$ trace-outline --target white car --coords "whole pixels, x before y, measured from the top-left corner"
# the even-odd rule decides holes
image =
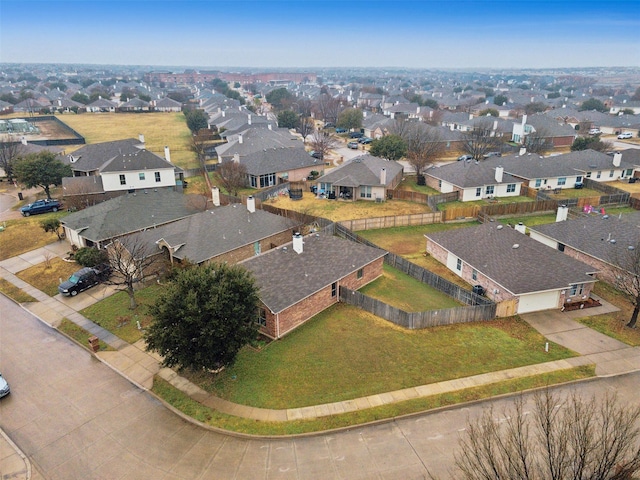
[[[10,393],[10,388],[8,384],[1,374],[0,375],[0,398],[4,397]]]
[[[589,130],[589,135],[598,135],[602,133],[599,128],[593,128]]]
[[[619,139],[629,139],[633,138],[633,134],[630,132],[622,132],[616,137]]]

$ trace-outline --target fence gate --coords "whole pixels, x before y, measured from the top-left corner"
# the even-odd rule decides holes
[[[507,317],[515,315],[517,313],[517,309],[518,301],[514,299],[512,300],[507,300],[497,303],[496,313],[496,317]]]

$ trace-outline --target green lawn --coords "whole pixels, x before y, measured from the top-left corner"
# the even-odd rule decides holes
[[[398,187],[399,189],[403,190],[412,191],[429,195],[439,195],[440,192],[432,188],[425,185],[417,185],[417,176],[413,175],[407,175],[403,180]]]
[[[80,313],[95,323],[101,326],[120,338],[130,343],[134,343],[142,338],[143,332],[137,328],[137,321],[139,321],[143,330],[153,320],[147,313],[147,307],[155,301],[162,287],[158,285],[153,285],[136,291],[135,296],[139,306],[134,310],[129,310],[129,298],[126,292],[121,291],[100,301],[93,305],[84,309]]]
[[[463,305],[439,291],[388,265],[384,264],[383,269],[383,276],[360,289],[361,293],[377,299],[407,312],[420,312],[430,310],[452,308]]]
[[[438,210],[443,211],[449,209],[464,208],[478,205],[476,206],[492,205],[496,203],[496,201],[484,199],[483,200],[471,201],[455,201],[442,203],[438,204]],[[519,203],[534,202],[535,199],[525,196],[516,196],[512,197],[504,197],[498,198],[498,203]]]
[[[56,328],[64,333],[73,339],[78,343],[85,348],[89,349],[88,339],[94,335],[66,318],[63,318],[60,325]],[[100,351],[115,350],[104,342],[99,340]]]
[[[350,399],[450,379],[570,357],[572,352],[554,344],[548,353],[544,352],[545,338],[517,318],[505,319],[488,322],[438,327],[417,331],[405,330],[351,306],[338,304],[320,314],[281,340],[272,343],[260,351],[248,348],[241,351],[235,364],[221,373],[218,377],[208,376],[198,380],[202,387],[233,402],[265,408],[292,408]]]

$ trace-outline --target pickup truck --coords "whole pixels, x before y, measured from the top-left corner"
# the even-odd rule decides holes
[[[62,208],[62,206],[60,202],[56,200],[51,200],[45,199],[43,200],[38,200],[25,206],[20,209],[22,215],[26,217],[31,215],[44,213],[51,212],[56,212]]]
[[[107,279],[111,273],[111,268],[108,264],[104,264],[94,267],[87,267],[83,268],[71,275],[67,281],[61,283],[58,287],[58,291],[65,296],[75,296],[79,293],[98,284],[99,283]]]

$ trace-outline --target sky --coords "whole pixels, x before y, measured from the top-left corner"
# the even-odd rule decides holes
[[[55,1],[0,0],[0,63],[67,63],[168,66],[281,68],[342,67],[397,67],[443,69],[599,67],[640,65],[640,0],[550,0],[544,1],[492,0],[386,0],[307,0],[287,1],[271,0],[235,1],[203,0]]]

